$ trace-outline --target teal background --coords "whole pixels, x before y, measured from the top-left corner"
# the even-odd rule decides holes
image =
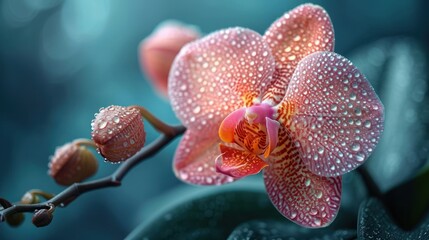
[[[56,147],[76,138],[90,137],[90,122],[99,108],[111,105],[142,105],[168,123],[179,123],[167,102],[155,93],[140,70],[137,55],[137,48],[140,41],[151,33],[158,23],[167,19],[175,19],[198,26],[202,32],[208,33],[223,28],[237,26],[248,27],[262,34],[269,25],[286,12],[304,1],[273,0],[269,1],[245,0],[236,1],[222,0],[213,1],[193,0],[172,1],[162,0],[127,0],[123,1],[105,0],[39,0],[1,0],[0,6],[0,196],[16,202],[28,189],[37,188],[56,193],[62,190],[46,173],[49,159]],[[37,230],[31,223],[31,215],[26,213],[26,221],[18,228],[12,228],[4,224],[0,224],[0,239],[122,239],[142,221],[141,210],[153,200],[172,189],[184,184],[175,178],[170,166],[177,140],[165,149],[130,172],[123,181],[123,186],[85,194],[65,209],[58,209],[50,226]],[[363,0],[359,1],[313,1],[324,7],[330,15],[334,26],[336,38],[336,52],[347,56],[364,46],[384,37],[397,36],[408,36],[420,43],[426,56],[429,39],[428,2],[423,0],[381,0],[377,1]],[[109,175],[118,166],[103,163],[100,157],[100,170],[94,178]],[[156,138],[157,134],[147,123],[147,143]]]

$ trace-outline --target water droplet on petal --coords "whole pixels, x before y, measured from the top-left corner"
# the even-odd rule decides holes
[[[115,123],[119,123],[120,119],[118,116],[114,116],[113,119],[114,124]]]
[[[332,104],[331,107],[332,112],[333,111],[337,111],[337,105],[336,104]]]
[[[107,126],[107,122],[105,121],[103,121],[99,123],[99,126],[98,124],[99,129],[103,129]]]
[[[319,190],[320,191],[317,191],[315,196],[319,199],[323,196],[323,192]]]
[[[364,125],[366,128],[370,128],[371,126],[371,121],[370,120],[366,120],[364,123]]]
[[[189,175],[185,172],[180,172],[180,175],[181,179],[185,180],[188,179]]]
[[[305,186],[308,186],[306,187],[310,186],[311,182],[311,179],[306,179],[305,184]]]
[[[316,226],[320,226],[321,224],[321,220],[319,218],[315,218],[317,219],[314,219],[314,223]]]
[[[197,114],[201,111],[201,107],[199,106],[198,106],[193,109],[193,113]]]
[[[358,153],[356,156],[356,160],[360,162],[364,161],[365,159],[365,155],[362,153]]]
[[[360,144],[356,142],[352,144],[352,150],[355,151],[359,151],[360,149]]]

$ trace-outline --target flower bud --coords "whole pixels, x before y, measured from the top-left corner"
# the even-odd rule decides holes
[[[52,208],[50,209],[40,209],[35,212],[32,219],[32,223],[37,227],[43,227],[49,225],[53,219]]]
[[[0,220],[2,221],[6,220],[7,223],[11,226],[16,227],[20,225],[23,222],[24,218],[24,214],[20,212],[16,213],[14,213],[5,217],[5,219],[3,218],[4,216],[2,215]],[[0,199],[0,205],[4,208],[2,209],[6,209],[13,206],[12,203],[5,199],[1,198]]]
[[[148,75],[149,79],[155,87],[162,95],[167,96],[168,94],[167,87],[169,71],[174,59],[184,45],[192,41],[197,39],[200,35],[196,28],[190,25],[186,25],[179,22],[169,20],[162,23],[156,28],[152,34],[142,41],[139,47],[139,56],[142,69]]]
[[[7,223],[11,226],[16,227],[20,225],[24,220],[24,218],[25,218],[23,213],[19,212],[20,213],[15,213],[8,216],[6,218]]]
[[[106,108],[101,108],[100,111],[92,122],[92,136],[93,140],[97,146],[100,153],[106,160],[115,163],[123,161],[132,156],[136,153],[144,146],[146,134],[144,130],[144,125],[139,110],[133,108],[117,106],[112,105]]]
[[[49,164],[49,170],[48,174],[53,177],[55,181],[59,184],[67,186],[72,184],[76,182],[80,182],[89,177],[93,175],[97,171],[98,167],[98,163],[96,157],[86,147],[77,145],[76,143],[67,143],[57,149]]]
[[[40,198],[36,195],[31,193],[32,192],[27,192],[22,196],[21,201],[21,203],[24,204],[33,204],[38,203],[40,202]]]

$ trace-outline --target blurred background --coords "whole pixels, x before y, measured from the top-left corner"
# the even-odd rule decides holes
[[[140,69],[137,52],[139,42],[151,33],[157,24],[167,19],[174,19],[198,26],[203,33],[234,26],[248,27],[262,34],[271,23],[286,12],[304,1],[273,0],[269,1],[246,0],[234,1],[223,0],[211,1],[189,0],[176,1],[160,0],[128,0],[122,1],[100,0],[0,0],[0,152],[0,196],[17,202],[27,190],[38,188],[55,194],[63,190],[47,174],[47,164],[56,147],[76,138],[90,138],[90,123],[98,109],[110,105],[142,105],[168,123],[179,123],[167,102],[155,92]],[[382,0],[376,1],[362,0],[358,1],[312,1],[326,8],[333,22],[336,38],[336,52],[348,57],[367,75],[386,106],[386,126],[385,137],[367,164],[381,188],[385,191],[409,178],[427,164],[429,140],[428,136],[429,112],[427,105],[428,71],[427,62],[429,37],[428,0]],[[50,226],[38,229],[31,224],[31,215],[27,214],[25,223],[17,229],[4,224],[0,224],[0,239],[122,239],[143,220],[141,211],[150,202],[174,188],[184,185],[173,174],[170,166],[177,141],[131,171],[123,181],[123,186],[85,194],[65,209],[58,209]],[[100,170],[92,179],[110,174],[118,166],[103,163],[100,157]],[[146,142],[150,142],[159,135],[149,127]]]

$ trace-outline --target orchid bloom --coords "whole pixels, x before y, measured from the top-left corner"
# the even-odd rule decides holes
[[[259,172],[263,169],[264,182],[271,201],[284,216],[296,223],[306,227],[322,227],[332,223],[340,207],[342,175],[354,169],[363,163],[374,149],[383,130],[383,106],[369,82],[349,60],[333,52],[334,44],[333,28],[329,17],[322,7],[306,3],[292,10],[273,23],[263,36],[251,30],[237,27],[218,31],[185,46],[174,61],[169,78],[169,96],[175,113],[187,129],[176,151],[173,165],[175,173],[181,180],[189,183],[203,185],[223,184]]]
[[[201,33],[192,25],[187,25],[177,21],[169,20],[159,24],[159,26],[155,29],[153,33],[142,41],[139,46],[139,56],[141,68],[148,76],[149,81],[153,84],[158,93],[164,96],[168,95],[167,88],[168,74],[174,59],[184,45],[199,38]]]

